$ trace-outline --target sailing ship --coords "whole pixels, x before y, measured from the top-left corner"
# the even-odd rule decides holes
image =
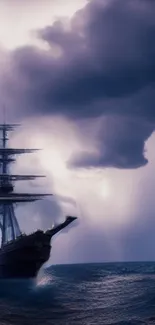
[[[2,133],[2,145],[0,149],[0,163],[1,167],[0,180],[0,221],[1,237],[0,260],[0,278],[32,278],[36,277],[38,272],[45,262],[47,262],[50,256],[51,248],[51,241],[52,237],[75,220],[77,217],[68,216],[64,222],[46,231],[38,230],[29,235],[23,234],[20,229],[18,221],[15,214],[15,205],[28,202],[34,202],[52,194],[46,194],[16,193],[14,190],[14,182],[16,181],[33,180],[40,177],[45,177],[41,175],[14,175],[9,173],[9,164],[16,161],[15,156],[27,153],[31,153],[38,149],[27,149],[11,148],[7,147],[8,132],[13,130],[19,125],[15,124],[5,124],[0,124],[0,130]]]

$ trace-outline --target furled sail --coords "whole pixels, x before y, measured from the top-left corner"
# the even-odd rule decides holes
[[[11,162],[15,161],[15,155],[19,155],[27,153],[32,153],[40,149],[8,148],[6,145],[8,140],[7,131],[12,131],[19,125],[13,124],[0,124],[0,131],[2,131],[2,145],[0,149],[0,164],[1,168],[0,179],[0,227],[2,234],[2,241],[1,246],[5,245],[8,242],[14,240],[21,235],[21,231],[17,220],[15,215],[14,208],[14,204],[18,203],[31,202],[35,201],[40,200],[44,197],[51,195],[52,194],[28,193],[15,193],[14,190],[14,184],[13,186],[14,181],[18,181],[33,180],[37,178],[44,177],[43,175],[14,175],[10,174],[8,166]]]

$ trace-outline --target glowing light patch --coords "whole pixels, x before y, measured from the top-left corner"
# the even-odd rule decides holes
[[[55,150],[52,147],[51,151],[50,149],[43,149],[39,154],[40,163],[41,163],[43,168],[47,170],[48,172],[52,173],[55,177],[59,178],[63,178],[67,176],[67,167],[66,169],[65,163],[61,154],[59,151]]]
[[[110,186],[107,180],[105,179],[104,179],[101,184],[100,186],[100,190],[101,196],[105,199],[109,198],[111,194],[110,187]]]

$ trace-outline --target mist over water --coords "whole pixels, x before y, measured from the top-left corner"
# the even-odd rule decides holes
[[[110,263],[108,264],[96,264],[62,265],[53,266],[41,272],[35,281],[20,280],[0,281],[0,324],[9,325],[45,324],[72,325],[112,325],[150,325],[155,324],[155,263]]]

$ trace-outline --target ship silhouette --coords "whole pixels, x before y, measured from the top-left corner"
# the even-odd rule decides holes
[[[22,233],[19,226],[15,213],[15,205],[20,203],[33,202],[52,194],[46,194],[16,193],[14,190],[14,181],[34,180],[36,178],[45,176],[39,175],[13,175],[9,173],[9,165],[16,160],[14,156],[35,151],[39,149],[24,149],[8,148],[7,145],[8,136],[7,138],[8,131],[12,131],[19,125],[15,124],[0,124],[0,130],[2,134],[2,145],[0,149],[0,163],[1,167],[0,180],[0,224],[2,239],[1,238],[0,259],[0,278],[35,278],[38,272],[45,262],[47,262],[50,256],[51,248],[51,241],[52,237],[78,218],[69,215],[64,222],[46,231],[38,230],[28,235]]]

